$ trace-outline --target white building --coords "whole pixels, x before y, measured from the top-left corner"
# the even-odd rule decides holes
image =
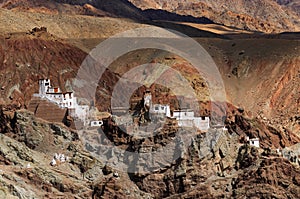
[[[153,115],[162,115],[167,117],[171,117],[170,105],[154,104],[152,102],[152,95],[150,90],[147,90],[144,95],[144,107],[149,107],[149,113]]]
[[[60,88],[56,87],[52,87],[49,79],[40,79],[39,82],[39,97],[48,99],[50,101],[54,103],[55,103],[62,108],[66,108],[73,109],[75,108],[77,103],[75,98],[73,92],[67,92],[63,93]]]
[[[188,110],[177,110],[173,112],[173,117],[178,121],[178,125],[182,127],[196,127],[200,130],[205,131],[209,129],[210,127],[210,118],[208,117],[195,117],[194,111],[192,110]]]
[[[48,79],[40,79],[39,82],[39,94],[41,95],[45,95],[48,90],[48,88],[49,88],[51,87],[50,82],[50,80]]]
[[[101,127],[103,125],[103,121],[101,120],[94,120],[96,121],[91,121],[90,125],[92,126],[90,127]]]
[[[151,106],[150,111],[151,114],[158,114],[165,115],[167,117],[171,117],[171,115],[170,106],[168,105],[155,104]]]
[[[194,123],[197,128],[201,130],[208,130],[210,127],[210,118],[208,117],[195,117],[194,119]]]
[[[260,147],[260,143],[259,138],[255,138],[249,139],[249,137],[246,138],[249,145],[252,146],[259,148]]]
[[[152,105],[152,96],[151,91],[147,90],[144,95],[144,106],[147,107],[151,107]]]
[[[185,110],[181,110],[173,111],[173,118],[176,118],[177,121],[179,126],[184,127],[197,127],[199,130],[204,131],[208,130],[210,127],[210,118],[208,117],[195,117],[195,114],[193,110],[187,109]],[[156,104],[152,104],[152,98],[151,91],[147,90],[144,95],[144,106],[146,107],[150,107],[149,113],[153,116],[157,115],[160,116],[171,117],[171,110],[169,105]]]
[[[76,97],[74,97],[74,93],[72,92],[62,92],[60,88],[58,87],[52,87],[49,79],[40,79],[39,82],[39,92],[38,94],[34,94],[34,96],[47,99],[48,100],[53,103],[57,104],[60,108],[68,108],[70,116],[74,118],[76,118],[80,120],[85,124],[83,125],[90,124],[89,120],[90,116],[90,107],[87,105],[79,105],[78,106]]]
[[[194,111],[192,110],[188,110],[189,109],[185,110],[177,110],[173,111],[173,117],[177,119],[187,119],[194,118]]]

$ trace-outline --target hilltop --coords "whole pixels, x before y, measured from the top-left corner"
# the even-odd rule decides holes
[[[198,0],[178,2],[177,1],[153,0],[114,0],[110,1],[100,0],[77,0],[73,1],[63,0],[40,1],[16,0],[1,0],[0,7],[11,10],[20,11],[45,13],[52,14],[85,15],[101,17],[127,18],[139,22],[148,22],[153,20],[174,21],[204,23],[213,23],[241,29],[268,33],[289,32],[300,31],[299,10],[298,1],[285,1],[263,0],[248,1],[244,0],[234,1],[226,1],[222,0],[214,1],[202,1]]]

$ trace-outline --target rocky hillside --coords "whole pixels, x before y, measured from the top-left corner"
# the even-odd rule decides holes
[[[100,198],[99,193],[103,193],[101,189],[106,189],[115,190],[111,196],[120,196],[121,193],[131,198],[149,198],[147,194],[139,190],[137,186],[127,176],[120,173],[118,177],[114,177],[112,173],[107,171],[104,164],[93,157],[85,150],[80,141],[77,133],[58,123],[51,123],[34,117],[33,114],[27,111],[16,111],[9,107],[3,108],[2,106],[0,115],[1,119],[0,150],[0,173],[1,177],[0,182],[1,186],[0,193],[0,198],[92,198]],[[57,163],[54,167],[50,165],[55,153],[64,154],[67,158],[66,162]]]
[[[299,15],[300,13],[300,1],[298,0],[273,0],[275,1],[280,5],[285,8],[287,9],[292,10]]]
[[[125,0],[99,1],[78,0],[74,1],[62,0],[41,1],[17,0],[0,0],[0,100],[0,198],[255,198],[300,198],[300,177],[299,160],[295,160],[295,156],[283,157],[280,150],[291,146],[297,151],[296,144],[300,142],[299,90],[300,40],[296,33],[284,34],[258,34],[252,31],[241,31],[223,26],[221,24],[257,31],[269,32],[294,31],[298,29],[296,13],[289,13],[296,1],[226,1],[187,1],[175,2],[140,0],[132,0],[133,4]],[[91,50],[107,37],[130,29],[152,25],[176,29],[194,38],[211,55],[219,70],[225,85],[227,104],[227,110],[220,109],[210,114],[228,113],[225,122],[228,131],[212,128],[206,133],[185,128],[179,128],[176,121],[170,119],[163,125],[156,128],[142,126],[138,128],[152,130],[153,136],[141,138],[128,133],[122,125],[118,126],[116,117],[105,119],[102,129],[89,129],[82,131],[71,129],[60,123],[49,122],[36,117],[26,109],[33,93],[38,92],[38,78],[50,78],[53,84],[65,90],[69,89],[83,61]],[[157,49],[140,49],[123,55],[113,62],[100,78],[95,96],[97,108],[102,112],[111,109],[111,97],[117,83],[129,70],[146,63],[149,70],[139,71],[131,80],[147,77],[147,72],[157,75],[157,71],[151,71],[151,64],[163,64],[177,71],[180,75],[166,72],[164,82],[171,83],[181,95],[185,95],[186,89],[180,86],[182,79],[186,80],[193,90],[201,106],[200,115],[209,115],[212,103],[208,83],[188,61],[177,55]],[[151,173],[138,172],[138,167],[145,168],[150,157],[143,154],[149,150],[157,151],[173,141],[177,144],[179,157],[164,168],[160,167],[167,162],[165,158],[159,159]],[[158,103],[170,103],[172,109],[180,109],[179,100],[167,86],[156,84],[148,85],[153,94],[153,102]],[[142,161],[108,150],[98,142],[103,140],[111,142],[120,149],[140,153]],[[251,147],[246,142],[246,136],[260,138],[260,148]],[[55,153],[63,154],[68,157],[66,161],[58,161],[55,166],[49,165]],[[141,85],[132,95],[131,101],[140,100],[146,87]],[[185,134],[194,133],[189,146],[181,147],[184,139],[177,134]],[[133,166],[130,174],[115,167],[120,161]],[[96,67],[90,67],[86,75],[98,75]],[[109,161],[103,161],[96,153],[107,157]],[[219,24],[201,24],[213,20]],[[126,89],[122,89],[122,94],[126,95]],[[173,21],[182,21],[190,23],[179,23]],[[102,137],[102,130],[106,137]]]
[[[160,9],[165,10],[182,15],[190,15],[196,17],[206,17],[215,22],[223,25],[236,27],[242,29],[257,31],[268,32],[298,31],[300,30],[300,24],[299,17],[292,9],[283,7],[274,1],[272,0],[262,0],[249,1],[245,0],[233,1],[226,1],[222,0],[212,1],[203,1],[199,0],[187,1],[176,1],[154,0],[129,0],[138,7],[144,10],[151,9]],[[297,9],[297,6],[294,5],[290,7]]]
[[[10,34],[0,37],[1,46],[0,48],[1,76],[0,80],[1,88],[1,97],[2,102],[12,103],[17,105],[20,107],[24,107],[31,98],[33,93],[38,92],[38,79],[48,77],[52,79],[54,84],[55,85],[59,86],[65,90],[65,80],[71,77],[75,77],[81,62],[86,55],[84,52],[73,46],[49,34],[45,28],[37,28],[27,33],[20,33]]]
[[[300,83],[298,66],[300,53],[298,40],[290,40],[274,38],[262,38],[252,39],[236,39],[234,40],[206,38],[196,40],[210,53],[217,65],[223,78],[228,101],[236,106],[241,107],[247,111],[251,117],[256,117],[267,120],[278,128],[286,128],[300,135],[300,127],[298,118],[299,114],[299,89]],[[187,79],[194,89],[199,101],[209,101],[209,92],[204,79],[199,76],[191,64],[180,57],[166,52],[162,52],[158,50],[145,50],[128,53],[114,62],[110,69],[121,76],[134,67],[147,63],[157,63],[170,66],[178,71]],[[156,96],[161,95],[160,89],[152,89]],[[164,94],[161,100],[163,103],[167,98]],[[103,91],[99,91],[98,96],[102,96]],[[173,80],[173,76],[170,76],[169,80]],[[183,93],[186,91],[182,90],[179,92]]]
[[[283,127],[297,133],[300,128],[298,123],[299,109],[299,78],[298,74],[299,56],[299,41],[282,39],[274,37],[275,38],[237,39],[233,40],[213,38],[214,34],[210,34],[209,39],[203,38],[196,39],[211,55],[219,68],[224,81],[228,101],[237,106],[243,107],[247,111],[251,112],[252,117],[265,118],[279,128]],[[54,84],[63,88],[69,88],[70,83],[76,75],[77,71],[87,54],[75,46],[87,51],[95,46],[100,39],[71,40],[73,45],[68,44],[68,40],[63,40],[43,30],[38,32],[30,31],[25,33],[5,34],[2,39],[0,55],[2,76],[1,83],[2,101],[26,106],[31,98],[33,93],[38,91],[37,82],[39,78],[47,77],[51,78]],[[115,61],[100,82],[108,87],[104,88],[100,86],[96,94],[98,109],[103,110],[108,110],[111,93],[120,76],[136,66],[147,63],[158,63],[168,65],[180,72],[188,80],[195,90],[199,101],[209,101],[209,94],[205,82],[187,61],[175,55],[157,50],[143,50],[126,54]],[[259,45],[252,44],[259,40]],[[266,86],[270,89],[265,90]]]
[[[90,15],[102,17],[105,16],[113,16],[113,15],[107,12],[100,10],[99,10],[88,4],[86,4],[82,6],[74,6],[66,4],[61,4],[54,1],[25,1],[27,0],[15,1],[16,0],[10,1],[2,1],[0,5],[3,8],[16,11],[37,12],[51,14],[71,14]]]
[[[55,14],[82,15],[87,15],[101,17],[114,17],[129,18],[138,21],[148,22],[152,20],[177,21],[185,22],[208,23],[215,23],[246,30],[265,32],[269,33],[274,32],[283,32],[287,31],[291,32],[300,30],[299,11],[299,2],[295,1],[285,1],[263,0],[248,1],[244,0],[234,1],[226,1],[222,0],[214,1],[203,1],[199,0],[187,1],[181,1],[149,0],[117,0],[109,1],[101,0],[97,1],[79,0],[73,1],[63,0],[39,1],[17,0],[1,0],[0,5],[1,7],[9,10]]]
[[[1,120],[0,149],[0,182],[1,186],[0,193],[1,198],[115,198],[224,198],[261,197],[300,198],[299,166],[283,158],[268,147],[264,149],[259,149],[245,145],[241,139],[244,135],[240,134],[248,130],[255,131],[255,127],[248,125],[244,116],[238,112],[234,115],[237,119],[230,124],[233,128],[226,131],[212,129],[209,133],[195,135],[191,144],[187,149],[182,148],[181,156],[168,167],[148,174],[133,173],[129,174],[116,169],[111,163],[106,164],[89,153],[86,149],[93,151],[93,144],[98,139],[91,139],[90,145],[83,146],[80,140],[81,136],[76,132],[58,123],[52,123],[36,118],[29,112],[25,110],[16,110],[12,107],[1,107],[0,116]],[[125,147],[129,150],[140,150],[144,147],[162,147],[172,140],[174,135],[180,130],[174,125],[168,125],[159,131],[155,137],[146,139],[137,140],[127,135],[115,126],[113,122],[105,123],[104,131],[108,138],[121,148]],[[50,163],[55,153],[65,154],[68,160],[51,167]],[[292,137],[287,139],[283,132],[278,131],[273,136],[283,137],[286,146],[300,141]],[[206,136],[213,136],[217,141],[212,149],[208,148],[211,144]],[[99,136],[99,132],[93,135],[91,131],[86,131],[83,136]],[[124,161],[121,156],[110,156],[109,151],[105,153],[114,160],[121,157],[120,161]],[[136,159],[129,159],[129,164],[133,164]],[[272,135],[265,130],[266,136]],[[188,129],[181,129],[181,131],[188,131]],[[276,145],[276,141],[270,145]],[[265,142],[261,146],[267,146]],[[260,125],[267,127],[264,123]]]
[[[0,3],[1,7],[7,9],[17,11],[36,12],[52,14],[87,15],[95,16],[100,17],[122,17],[133,18],[138,19],[138,18],[142,19],[138,9],[137,9],[129,3],[125,1],[119,0],[114,0],[109,2],[100,0],[101,1],[75,0],[77,1],[59,0],[53,0],[49,1],[45,0],[40,1],[36,0],[32,1],[26,0],[2,0]]]

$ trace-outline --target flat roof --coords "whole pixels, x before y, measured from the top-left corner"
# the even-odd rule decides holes
[[[182,109],[178,110],[174,110],[173,112],[185,112],[189,111],[190,112],[194,112],[193,109]]]
[[[65,93],[59,92],[52,92],[54,93],[50,92],[46,92],[46,94],[70,94],[74,92],[63,92]]]

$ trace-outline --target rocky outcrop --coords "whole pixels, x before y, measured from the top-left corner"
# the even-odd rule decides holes
[[[300,170],[289,162],[277,156],[263,156],[260,149],[241,144],[237,144],[235,134],[226,134],[217,141],[220,143],[225,142],[231,146],[226,149],[222,145],[216,144],[212,151],[216,151],[207,156],[203,159],[199,159],[196,148],[201,147],[201,142],[197,137],[195,147],[189,146],[189,151],[183,159],[178,161],[168,169],[141,177],[136,180],[137,185],[144,191],[152,193],[156,198],[160,198],[164,197],[169,198],[189,198],[193,197],[200,198],[220,198],[263,197],[274,197],[283,198],[288,197],[295,198],[299,197],[299,185],[297,180]],[[274,175],[273,171],[277,173]],[[264,190],[264,183],[266,186]],[[279,179],[283,179],[281,182]]]
[[[241,196],[249,198],[254,197],[259,197],[270,198],[274,197],[279,198],[300,198],[299,180],[300,170],[292,165],[286,160],[281,158],[265,158],[261,160],[253,161],[252,166],[249,170],[244,170],[233,182],[233,196],[237,197]],[[253,165],[258,165],[254,167]]]
[[[269,147],[274,149],[278,148],[282,148],[293,145],[300,142],[300,138],[292,132],[285,130],[281,130],[274,127],[266,122],[260,120],[256,118],[251,119],[245,115],[236,113],[234,116],[228,115],[229,116],[226,122],[228,126],[230,132],[234,132],[238,134],[242,137],[259,138],[261,147],[265,148],[269,148]]]
[[[189,129],[180,129],[170,120],[156,130],[156,136],[143,138],[127,136],[125,131],[118,127],[110,120],[106,121],[103,129],[109,139],[124,150],[140,152],[141,157],[148,150],[158,150],[174,139],[178,139],[177,134],[182,133],[193,135],[188,145],[184,145],[185,139],[178,140],[179,145],[175,147],[178,157],[165,166],[156,167],[152,172],[141,172],[144,164],[149,163],[149,157],[137,163],[135,159],[127,158],[128,164],[137,166],[135,172],[128,173],[121,171],[111,163],[125,160],[116,153],[106,153],[111,159],[105,163],[100,161],[97,156],[92,156],[89,152],[84,150],[79,139],[81,135],[59,124],[50,123],[34,117],[33,113],[23,110],[14,111],[9,109],[1,112],[2,123],[6,126],[0,134],[0,183],[2,188],[0,193],[6,197],[29,197],[41,198],[46,197],[53,198],[62,197],[67,198],[78,197],[87,198],[91,197],[98,198],[188,198],[223,198],[260,196],[261,197],[288,197],[295,198],[299,197],[299,168],[295,165],[273,153],[269,152],[268,141],[261,140],[266,149],[252,147],[242,142],[243,132],[252,132],[254,127],[252,121],[242,115],[243,109],[236,110],[242,113],[235,115],[234,120],[227,124],[229,130],[221,129],[211,129],[206,133],[191,133]],[[69,158],[66,162],[51,166],[49,163],[55,152],[66,154]],[[172,154],[165,151],[164,159],[159,160],[162,164]],[[92,133],[86,130],[85,135],[91,135],[94,141],[97,140]],[[266,135],[272,138],[272,132],[265,131]],[[91,149],[96,146],[91,144],[87,149]],[[251,188],[249,192],[244,191]],[[280,131],[277,136],[281,135]]]
[[[61,124],[56,123],[52,123],[36,118],[32,113],[25,110],[19,110],[15,111],[8,108],[4,108],[0,111],[1,121],[3,125],[0,136],[0,183],[1,187],[0,192],[0,196],[4,198],[74,198],[78,197],[83,198],[97,197],[102,198],[108,196],[118,197],[125,196],[131,198],[149,198],[150,195],[140,191],[132,181],[130,181],[128,174],[120,172],[117,176],[114,171],[111,177],[106,171],[104,164],[91,155],[90,153],[84,150],[80,141],[77,133]],[[65,162],[58,163],[54,166],[50,166],[50,162],[54,153],[62,153],[69,157]],[[99,194],[98,190],[102,186],[101,183],[112,177],[114,182],[118,182],[117,185],[108,184]],[[114,191],[110,186],[116,186],[119,192]]]

